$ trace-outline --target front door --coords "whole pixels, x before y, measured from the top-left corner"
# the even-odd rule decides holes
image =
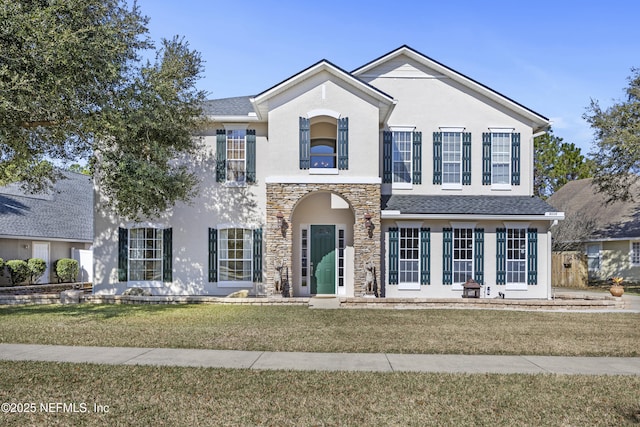
[[[46,269],[42,276],[38,279],[37,283],[43,284],[51,282],[50,281],[49,256],[49,252],[50,248],[48,242],[32,242],[32,258],[39,258],[45,261]]]
[[[311,294],[335,294],[336,268],[336,256],[335,225],[311,225]]]

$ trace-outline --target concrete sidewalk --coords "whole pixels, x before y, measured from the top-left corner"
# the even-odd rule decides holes
[[[276,352],[186,349],[104,347],[89,347],[19,344],[0,344],[0,360],[112,364],[117,365],[141,365],[276,370],[403,372],[482,373],[510,374],[515,373],[537,374],[541,373],[554,374],[606,375],[640,375],[640,357],[585,357],[527,356],[455,355],[390,354]]]

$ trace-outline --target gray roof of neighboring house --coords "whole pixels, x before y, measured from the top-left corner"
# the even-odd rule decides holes
[[[592,186],[593,178],[588,178],[569,182],[557,191],[548,199],[548,203],[560,210],[564,211],[567,221],[580,216],[582,220],[593,221],[593,231],[588,239],[594,240],[636,238],[640,237],[640,182],[636,183],[631,191],[637,201],[618,202],[606,205],[606,195],[597,192],[596,187]]]
[[[250,101],[253,96],[243,96],[241,97],[235,97],[219,99],[215,99],[204,101],[203,110],[206,115],[214,116],[218,115],[237,116],[245,116],[255,111]]]
[[[397,210],[404,214],[461,214],[484,215],[543,215],[547,212],[553,212],[557,210],[538,198],[529,196],[479,196],[470,195],[466,196],[446,195],[392,195],[383,197],[382,210]]]
[[[19,184],[11,184],[0,188],[0,237],[13,236],[40,239],[58,239],[70,241],[87,242],[93,241],[93,185],[91,177],[76,173],[64,171],[62,178],[55,183],[52,191],[42,194],[32,194],[26,193],[21,189]]]

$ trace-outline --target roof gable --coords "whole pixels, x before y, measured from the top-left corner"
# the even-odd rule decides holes
[[[355,76],[367,80],[386,75],[402,78],[415,77],[419,74],[430,73],[436,78],[448,78],[493,101],[513,111],[519,115],[533,122],[534,132],[545,129],[549,124],[549,119],[496,91],[411,48],[405,44],[399,48],[384,55],[358,68],[350,73]],[[406,58],[425,67],[419,70],[406,61]],[[403,56],[405,61],[403,65]]]
[[[356,91],[368,96],[378,101],[378,105],[380,110],[381,121],[387,117],[395,104],[394,98],[326,60],[322,60],[285,80],[255,96],[251,100],[259,119],[265,120],[269,109],[269,100],[291,89],[302,82],[319,74],[325,72],[345,83]]]

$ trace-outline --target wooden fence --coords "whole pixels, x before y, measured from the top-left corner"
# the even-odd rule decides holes
[[[554,252],[552,255],[552,286],[556,287],[575,288],[583,288],[587,287],[588,281],[588,272],[587,259],[585,254],[578,252]]]

